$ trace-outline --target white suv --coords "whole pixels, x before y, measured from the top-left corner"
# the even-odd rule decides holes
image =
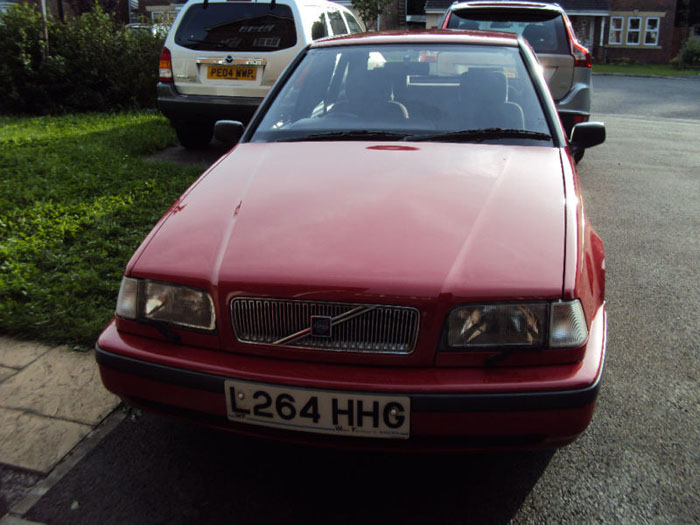
[[[182,145],[189,148],[199,148],[210,142],[216,120],[236,120],[247,123],[282,71],[300,50],[313,40],[329,36],[363,32],[364,28],[347,8],[333,2],[322,0],[281,0],[269,2],[233,2],[225,0],[190,0],[183,7],[167,36],[160,60],[160,80],[158,84],[158,106],[174,127]]]

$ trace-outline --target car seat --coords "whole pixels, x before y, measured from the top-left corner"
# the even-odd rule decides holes
[[[524,125],[524,115],[520,105],[507,101],[508,85],[507,78],[503,71],[488,69],[472,68],[460,76],[460,90],[459,94],[460,112],[464,122],[460,122],[460,129],[482,129],[486,128],[523,129]]]
[[[401,121],[408,118],[408,112],[405,106],[401,103],[393,100],[391,79],[387,73],[378,67],[372,70],[356,71],[349,72],[345,84],[346,101],[339,103],[331,110],[330,114],[348,113],[372,120],[384,120],[390,122]]]

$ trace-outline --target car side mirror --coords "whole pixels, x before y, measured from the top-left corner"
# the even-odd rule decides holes
[[[238,121],[226,120],[216,121],[214,128],[214,135],[216,139],[225,144],[230,144],[232,145],[237,143],[242,135],[244,130],[244,125]]]
[[[570,143],[573,149],[579,151],[598,145],[604,142],[606,138],[606,134],[605,125],[601,122],[588,122],[576,124],[572,129]]]

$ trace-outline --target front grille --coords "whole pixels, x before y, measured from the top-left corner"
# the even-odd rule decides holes
[[[419,314],[416,308],[395,306],[253,298],[235,298],[231,304],[233,327],[237,338],[240,342],[335,351],[377,353],[410,354],[415,347],[419,324]],[[312,317],[330,325],[330,329],[322,335],[312,332]]]

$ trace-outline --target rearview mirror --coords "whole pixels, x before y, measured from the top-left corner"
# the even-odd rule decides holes
[[[214,135],[216,139],[225,144],[236,144],[239,140],[243,133],[244,127],[242,123],[238,121],[226,120],[216,121],[214,128]]]
[[[601,122],[588,122],[576,124],[573,128],[571,135],[570,144],[575,151],[580,151],[600,144],[604,142],[606,138],[606,134],[605,125]]]

